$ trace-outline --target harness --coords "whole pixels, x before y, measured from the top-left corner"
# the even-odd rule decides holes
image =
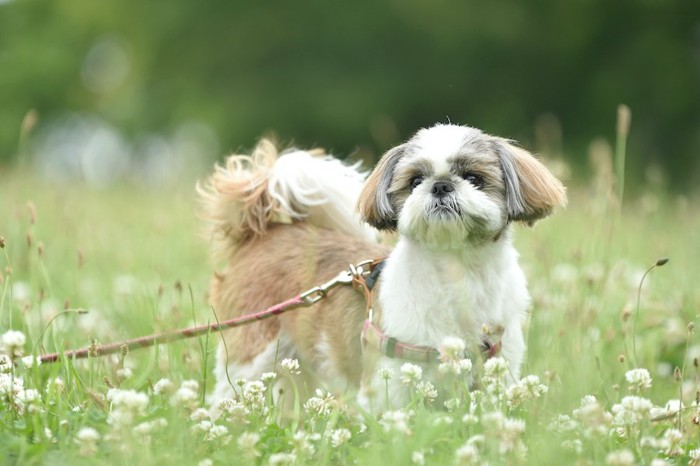
[[[374,297],[373,290],[379,279],[385,264],[385,259],[365,262],[369,269],[369,274],[363,273],[362,268],[351,266],[352,282],[354,288],[364,295],[366,303],[366,315],[361,334],[361,339],[363,351],[369,346],[377,350],[382,354],[390,358],[401,359],[414,362],[427,363],[440,362],[440,352],[433,347],[408,344],[387,335],[373,322],[373,305]],[[502,344],[500,338],[494,341],[486,335],[481,339],[480,351],[484,359],[489,359],[500,353]]]

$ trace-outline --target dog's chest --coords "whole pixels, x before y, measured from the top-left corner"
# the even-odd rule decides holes
[[[502,325],[503,278],[491,267],[468,264],[456,257],[413,264],[409,267],[399,267],[390,263],[383,276],[380,301],[383,311],[383,324],[388,334],[411,343],[438,346],[446,336],[458,336],[469,341],[479,341],[483,325]]]

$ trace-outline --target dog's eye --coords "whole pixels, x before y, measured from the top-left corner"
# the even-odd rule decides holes
[[[415,189],[418,186],[423,182],[424,178],[423,176],[416,176],[411,179],[411,189]]]
[[[471,172],[466,172],[462,177],[462,178],[470,183],[478,189],[482,189],[484,186],[484,180],[482,176],[478,174]]]

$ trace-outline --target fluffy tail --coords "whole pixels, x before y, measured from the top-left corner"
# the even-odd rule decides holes
[[[292,149],[279,154],[275,144],[267,139],[262,139],[250,155],[230,155],[223,166],[217,165],[213,174],[204,184],[198,184],[197,189],[203,208],[203,215],[207,223],[206,234],[211,241],[215,257],[232,252],[243,242],[254,237],[263,235],[271,223],[288,223],[305,220],[315,225],[373,240],[377,239],[373,229],[361,223],[355,211],[355,206],[364,182],[364,176],[353,167],[347,166],[320,150],[304,151]]]

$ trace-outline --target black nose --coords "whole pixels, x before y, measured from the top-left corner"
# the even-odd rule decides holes
[[[450,183],[440,181],[442,182],[436,182],[433,186],[431,192],[438,197],[442,197],[453,191],[454,191],[454,186]]]

